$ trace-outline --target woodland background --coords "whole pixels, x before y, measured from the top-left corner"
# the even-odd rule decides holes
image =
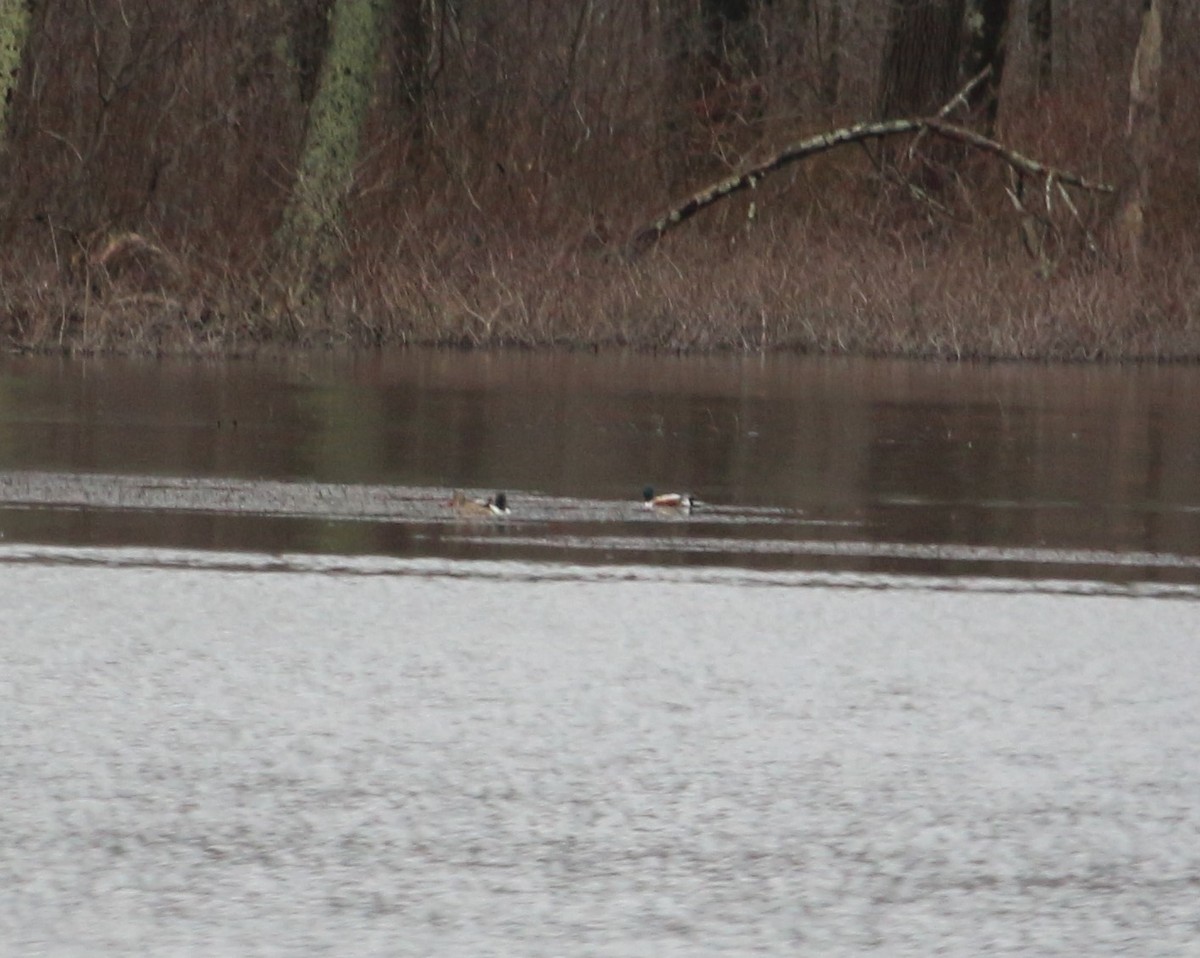
[[[10,349],[230,353],[277,345],[434,343],[804,351],[962,358],[1200,359],[1200,4],[1187,0],[173,0],[0,0],[0,60],[5,88],[4,142],[0,154],[0,337]],[[626,255],[633,231],[688,194],[803,137],[863,120],[932,114],[985,65],[991,71],[953,118],[1036,160],[1115,186],[1115,193],[1059,192],[1054,182],[1016,182],[995,158],[919,137],[844,148],[789,166],[679,226],[641,256]],[[1146,31],[1151,15],[1161,24],[1161,43]]]

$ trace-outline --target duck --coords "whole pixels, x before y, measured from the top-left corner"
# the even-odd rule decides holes
[[[449,503],[450,507],[464,517],[474,517],[505,516],[510,514],[506,494],[498,491],[494,496],[490,496],[485,499],[468,499],[461,490],[455,490]]]
[[[695,504],[695,499],[691,494],[681,493],[670,493],[656,494],[652,486],[646,486],[643,491],[643,504],[645,509],[660,509],[677,510],[690,512]]]

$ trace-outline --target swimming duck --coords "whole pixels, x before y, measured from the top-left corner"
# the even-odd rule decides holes
[[[652,486],[646,486],[643,491],[643,504],[646,509],[667,509],[687,511],[691,511],[695,503],[694,497],[690,494],[672,493],[656,494]]]
[[[449,503],[450,507],[462,516],[469,517],[507,516],[510,512],[507,503],[507,498],[505,492],[499,492],[484,499],[468,499],[461,490],[455,490]]]

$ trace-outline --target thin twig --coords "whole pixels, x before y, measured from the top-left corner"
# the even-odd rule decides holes
[[[1088,250],[1095,255],[1101,252],[1099,245],[1080,215],[1076,206],[1062,183],[1056,183],[1057,190],[1083,233]]]

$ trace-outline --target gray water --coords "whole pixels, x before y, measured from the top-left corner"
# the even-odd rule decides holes
[[[337,955],[1195,955],[1200,934],[1200,793],[1198,457],[1196,371],[1051,369],[418,354],[365,364],[333,359],[267,366],[11,363],[0,378],[0,955],[34,956]],[[462,521],[445,504],[456,488],[510,491],[515,513],[505,520]],[[636,500],[643,483],[692,488],[705,502],[691,517],[649,514]]]

